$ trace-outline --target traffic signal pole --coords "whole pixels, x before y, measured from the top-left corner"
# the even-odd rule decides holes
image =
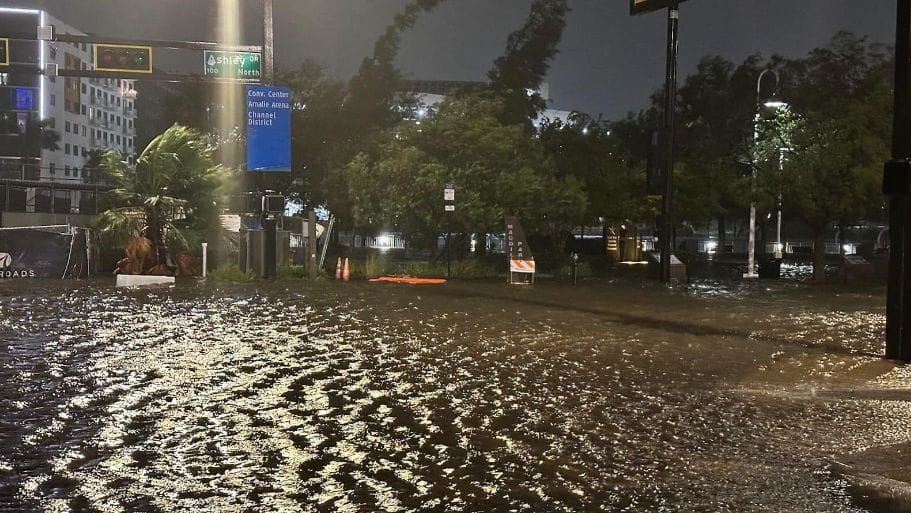
[[[889,273],[886,314],[886,358],[911,362],[911,272],[911,259],[906,253],[911,244],[911,183],[911,0],[897,0],[897,21],[896,30],[892,161],[886,164],[884,179],[884,192],[890,196],[889,236],[890,240]]]
[[[263,56],[263,83],[266,85],[272,85],[274,81],[274,42],[273,19],[273,0],[263,0],[263,14],[264,18],[263,27]]]
[[[262,57],[263,77],[263,85],[272,85],[274,81],[273,26],[273,0],[263,0],[263,53]],[[277,278],[277,253],[276,249],[277,239],[277,215],[282,217],[283,213],[272,213],[263,208],[263,223],[265,247],[264,252],[264,278]],[[264,193],[265,171],[257,172],[260,192]]]
[[[674,132],[675,122],[678,41],[679,0],[672,0],[668,5],[667,51],[664,122],[665,126],[664,169],[664,176],[660,241],[661,273],[661,282],[670,283],[671,279],[672,231],[671,216],[674,158]]]

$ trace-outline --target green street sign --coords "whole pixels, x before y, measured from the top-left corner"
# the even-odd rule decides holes
[[[257,80],[261,78],[261,54],[254,52],[210,51],[204,51],[204,76],[235,79]]]
[[[9,61],[9,38],[0,38],[0,66],[8,66],[10,62]]]

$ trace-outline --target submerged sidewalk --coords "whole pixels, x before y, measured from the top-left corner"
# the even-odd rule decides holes
[[[848,482],[848,491],[857,503],[875,512],[892,513],[911,513],[911,440],[904,443],[875,447],[856,453],[844,455],[833,463],[833,471]],[[911,401],[911,391],[907,391],[903,400]]]

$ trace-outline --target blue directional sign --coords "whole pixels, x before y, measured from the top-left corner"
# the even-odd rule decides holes
[[[245,88],[245,101],[247,109],[247,171],[291,172],[291,94],[289,88],[252,85]]]

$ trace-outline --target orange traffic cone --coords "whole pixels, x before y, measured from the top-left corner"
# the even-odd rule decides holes
[[[349,260],[347,257],[345,258],[343,274],[342,276],[344,281],[349,281],[350,275]]]
[[[339,257],[337,262],[337,266],[335,276],[336,280],[341,279],[342,267],[342,262],[341,257]]]

